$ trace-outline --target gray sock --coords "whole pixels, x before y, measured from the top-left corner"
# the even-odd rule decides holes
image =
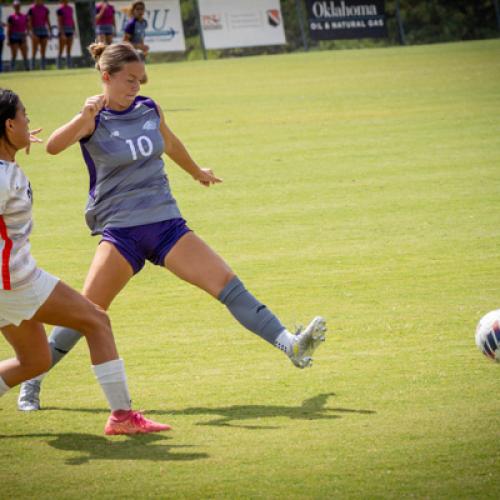
[[[76,344],[82,336],[78,331],[64,327],[55,327],[50,335],[48,340],[52,358],[52,366],[56,365]]]
[[[229,310],[234,317],[246,328],[259,336],[268,342],[274,345],[281,332],[285,329],[279,320],[268,308],[253,297],[246,289],[238,277],[234,277],[225,287],[220,293],[218,298]]]

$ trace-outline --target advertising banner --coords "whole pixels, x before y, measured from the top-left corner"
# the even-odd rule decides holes
[[[306,0],[310,36],[312,39],[319,40],[349,39],[358,38],[380,38],[387,37],[387,31],[384,0],[327,0]]]
[[[279,0],[199,0],[200,21],[204,43],[207,49],[216,49],[271,45],[282,45],[286,43],[282,14]]]
[[[179,0],[146,0],[146,12],[144,17],[148,23],[144,43],[149,46],[149,52],[166,52],[185,51],[185,41]],[[115,9],[115,17],[117,32],[113,40],[114,42],[123,41],[124,29],[129,19],[126,13],[126,9],[131,5],[132,1],[123,1],[111,2]]]
[[[49,17],[51,28],[51,35],[47,44],[46,59],[55,59],[58,55],[58,39],[59,35],[58,22],[58,17],[56,12],[60,6],[59,4],[45,4],[49,10]],[[75,7],[74,3],[68,3],[73,9],[73,13],[75,24],[75,31],[73,39],[72,56],[80,57],[82,53]],[[10,49],[8,45],[7,34],[8,29],[5,25],[4,30],[6,39],[5,39],[2,57],[2,61],[10,60],[11,56]],[[2,22],[6,24],[9,16],[14,13],[12,6],[4,6],[2,8]],[[32,55],[31,42],[31,38],[27,37],[28,52],[28,56],[31,60]],[[30,6],[28,5],[23,5],[20,12],[27,14]],[[17,60],[22,62],[22,55],[18,49]],[[37,55],[37,59],[40,59],[40,48]]]

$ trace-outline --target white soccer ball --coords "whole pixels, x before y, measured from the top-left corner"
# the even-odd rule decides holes
[[[480,319],[476,329],[475,339],[478,347],[484,355],[500,364],[500,309],[488,313]]]

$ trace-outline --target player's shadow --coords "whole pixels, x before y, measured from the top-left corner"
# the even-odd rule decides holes
[[[330,408],[325,406],[329,397],[336,395],[333,393],[324,393],[314,397],[307,399],[299,406],[263,405],[234,405],[230,406],[213,408],[197,407],[187,408],[180,410],[171,411],[170,415],[214,415],[219,416],[207,422],[200,422],[196,425],[222,426],[243,428],[250,429],[272,429],[277,426],[259,425],[240,425],[234,422],[250,420],[255,420],[281,417],[285,417],[294,420],[330,420],[340,418],[344,415],[349,414],[361,414],[368,415],[377,413],[371,410],[355,409],[339,407]]]
[[[214,415],[218,417],[205,422],[200,422],[196,425],[236,427],[248,429],[274,429],[278,426],[260,425],[240,425],[235,422],[283,417],[295,420],[333,420],[349,414],[371,415],[377,413],[372,410],[346,408],[342,407],[326,407],[327,399],[336,395],[333,393],[324,393],[305,400],[300,406],[266,405],[236,405],[212,408],[208,407],[192,407],[179,410],[166,411],[154,410],[148,410],[148,415]],[[46,410],[56,410],[98,413],[105,413],[110,410],[98,409],[47,407]]]
[[[137,460],[160,461],[190,461],[208,458],[209,454],[192,452],[188,453],[176,450],[186,448],[192,448],[192,445],[171,445],[159,443],[170,438],[160,434],[151,434],[128,436],[125,441],[113,441],[101,436],[82,433],[39,434],[35,433],[20,435],[0,435],[0,439],[32,438],[34,437],[47,438],[47,444],[57,450],[79,452],[79,456],[68,458],[65,464],[72,465],[82,465],[94,460]]]

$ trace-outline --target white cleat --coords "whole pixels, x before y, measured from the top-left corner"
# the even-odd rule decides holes
[[[297,331],[295,338],[292,345],[292,352],[289,356],[293,364],[297,367],[301,369],[312,366],[312,355],[313,353],[321,343],[325,341],[326,325],[325,320],[321,317],[317,315],[303,331],[301,328]]]
[[[39,398],[40,388],[41,382],[36,380],[29,380],[21,384],[20,391],[18,399],[18,409],[22,411],[36,411],[40,410],[40,402]]]

